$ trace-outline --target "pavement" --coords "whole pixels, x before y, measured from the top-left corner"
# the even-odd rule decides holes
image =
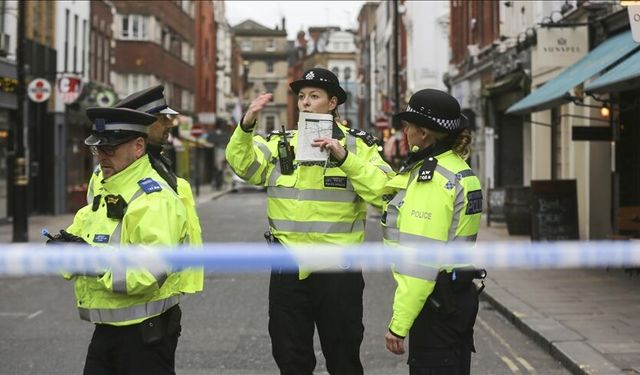
[[[532,270],[518,269],[512,270],[488,268],[488,277],[482,298],[489,302],[516,326],[562,363],[575,374],[640,374],[640,275],[631,276],[620,269],[590,269]],[[29,218],[29,242],[42,243],[44,239],[39,232],[44,227],[54,233],[70,224],[73,214],[52,216],[33,216]],[[513,241],[515,247],[520,241],[529,242],[529,236],[509,236],[504,224],[492,223],[491,227],[482,226],[478,241]],[[202,186],[196,204],[204,203],[225,194],[228,190],[217,191],[208,186]],[[0,225],[0,243],[11,243],[12,224]]]

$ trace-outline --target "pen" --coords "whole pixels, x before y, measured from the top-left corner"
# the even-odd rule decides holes
[[[44,236],[52,240],[56,240],[55,239],[49,232],[46,228],[42,228],[41,233]]]

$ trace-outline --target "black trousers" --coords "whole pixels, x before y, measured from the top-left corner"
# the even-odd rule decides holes
[[[478,294],[474,285],[469,285],[469,287],[453,293],[453,302],[457,309],[456,313],[448,316],[435,311],[428,302],[415,321],[409,333],[409,354],[408,363],[410,367],[410,375],[466,375],[470,374],[471,353],[476,351],[473,344],[473,328],[478,311]],[[440,292],[437,286],[432,295],[437,298]]]
[[[168,374],[175,375],[175,353],[181,330],[181,311],[178,304],[160,315],[138,324],[127,326],[115,326],[97,323],[88,350],[84,370],[84,375],[107,375]]]
[[[298,273],[282,273],[272,270],[269,292],[269,331],[272,343],[272,353],[282,375],[303,375],[312,374],[316,364],[313,346],[314,324],[318,329],[318,333],[328,372],[333,375],[357,375],[364,374],[359,354],[364,331],[362,321],[363,311],[362,298],[364,282],[361,272],[325,273],[321,272],[313,273],[306,279],[298,280]]]

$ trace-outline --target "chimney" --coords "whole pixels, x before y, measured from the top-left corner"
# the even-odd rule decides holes
[[[282,30],[286,30],[285,23],[285,17],[282,17],[282,24],[281,22],[282,26]]]

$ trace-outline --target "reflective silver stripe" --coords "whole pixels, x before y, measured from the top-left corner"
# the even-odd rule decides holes
[[[378,165],[377,167],[385,173],[391,173],[393,170],[390,166],[386,165]]]
[[[112,292],[119,294],[126,294],[128,293],[126,281],[126,268],[117,267],[111,269],[112,279]],[[110,243],[119,245],[121,241],[122,221],[120,219],[112,235]],[[166,271],[154,275],[158,283],[159,287],[161,287],[167,277]],[[131,198],[127,205],[129,205],[145,193],[142,189],[138,189]],[[162,187],[163,189],[176,193],[167,184],[157,181]]]
[[[364,229],[364,220],[358,220],[352,223],[338,222],[305,221],[304,222],[298,221],[277,220],[269,218],[269,223],[271,227],[278,231],[306,233],[310,232],[317,233],[351,233],[365,230]]]
[[[355,202],[361,198],[358,195],[351,191],[339,190],[304,189],[304,190],[294,188],[280,187],[268,187],[267,192],[268,197],[279,199],[294,199],[302,201],[312,201],[335,202]]]
[[[240,175],[238,176],[245,180],[249,180],[255,173],[259,168],[261,164],[256,160],[254,160],[249,167],[245,175]]]
[[[276,186],[276,182],[278,178],[282,175],[280,167],[280,163],[279,158],[276,158],[276,163],[269,177],[268,187],[269,186]]]
[[[267,146],[266,144],[255,141],[254,140],[254,145],[256,145],[260,150],[263,154],[264,157],[268,164],[271,158],[271,152]]]
[[[425,280],[432,281],[436,280],[439,272],[439,268],[413,263],[415,264],[403,264],[399,266],[394,265],[394,271],[401,274]]]
[[[411,247],[412,244],[433,243],[443,244],[447,242],[431,238],[425,236],[406,233],[400,231],[399,238],[399,244],[404,245]]]
[[[399,233],[400,233],[398,228],[392,228],[385,226],[382,227],[383,234],[383,238],[388,241],[398,242],[399,240]]]
[[[93,203],[94,196],[93,187],[94,180],[93,177],[90,181],[87,192],[87,204],[89,205]]]
[[[455,237],[451,240],[449,241],[456,242],[476,242],[477,236],[477,234],[473,234],[475,235],[461,236],[457,236]]]
[[[180,295],[176,295],[162,300],[148,302],[144,304],[127,307],[112,309],[90,309],[78,307],[79,314],[81,319],[96,323],[111,323],[124,322],[158,315],[166,311],[170,308],[178,304],[180,300]]]
[[[459,183],[458,178],[457,180],[456,174],[445,168],[440,165],[437,165],[435,171],[441,174],[453,184]]]
[[[237,175],[245,180],[249,180],[256,172],[260,168],[261,164],[257,159],[252,162],[247,170],[246,174],[242,175]],[[253,143],[262,153],[265,159],[265,164],[268,164],[271,158],[271,152],[265,144],[255,141]],[[262,177],[259,184],[263,184],[265,179],[266,178]],[[262,176],[266,176],[266,171],[263,172]]]
[[[146,112],[149,110],[163,106],[167,107],[167,104],[165,98],[162,98],[155,101],[151,102],[139,107],[136,109],[137,111]]]
[[[122,123],[112,123],[110,124],[104,124],[104,130],[108,131],[119,130],[125,130],[138,132],[143,133],[147,133],[148,127],[148,126],[136,124]],[[95,123],[93,129],[93,130],[97,131],[95,128]]]
[[[455,202],[454,200],[452,221],[449,228],[448,237],[449,242],[454,238],[457,231],[459,222],[464,208],[464,191],[463,187],[459,182],[455,186],[456,191]]]
[[[398,227],[397,222],[398,217],[399,213],[399,207],[404,198],[406,194],[406,190],[402,189],[397,192],[393,199],[389,202],[387,206],[387,210],[386,223],[387,227],[396,228]]]
[[[346,148],[350,153],[357,154],[357,138],[349,133],[347,131],[346,136]]]

